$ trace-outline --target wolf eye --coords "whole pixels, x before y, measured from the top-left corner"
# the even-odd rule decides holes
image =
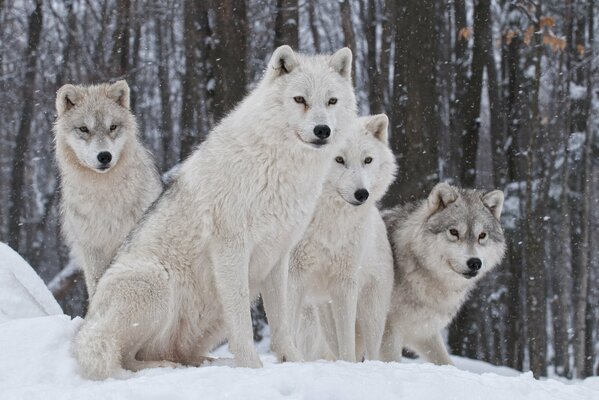
[[[110,127],[110,131],[113,131],[117,129],[117,125],[111,125]]]
[[[297,96],[293,98],[296,103],[303,104],[305,105],[306,103],[306,101],[304,97],[302,96]]]
[[[340,164],[344,164],[344,160],[343,157],[339,156],[338,155],[335,159],[336,162]]]
[[[82,126],[78,128],[81,132],[85,133],[89,133],[89,131],[87,127],[86,126]]]
[[[333,97],[334,98],[330,98],[328,102],[329,105],[333,105],[337,103],[338,99]]]
[[[366,157],[364,161],[365,164],[369,164],[373,161],[372,157]]]
[[[487,234],[484,232],[483,232],[479,234],[479,240],[482,240],[486,238]]]
[[[457,237],[455,238],[459,238],[459,232],[455,229],[450,229],[449,232],[451,235]]]

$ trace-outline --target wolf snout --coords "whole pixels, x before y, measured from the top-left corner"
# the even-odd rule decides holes
[[[106,151],[101,151],[103,152],[98,153],[97,158],[100,163],[104,166],[108,165],[111,161],[112,160],[112,156],[110,152]]]
[[[364,189],[358,189],[354,194],[355,199],[361,203],[365,202],[368,198],[369,197],[369,193],[368,190]]]
[[[328,138],[329,138],[331,131],[330,127],[327,125],[316,125],[314,128],[313,132],[315,136],[317,136],[320,140],[324,140]]]
[[[467,260],[467,265],[470,271],[474,272],[478,272],[481,269],[482,265],[482,261],[478,258],[471,258]]]

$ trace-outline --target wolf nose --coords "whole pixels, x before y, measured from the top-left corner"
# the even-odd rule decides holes
[[[320,139],[327,139],[330,135],[331,130],[330,129],[327,125],[319,125],[315,126],[313,131],[316,136]]]
[[[354,194],[355,198],[360,202],[362,202],[366,201],[369,196],[369,192],[365,189],[358,189]]]
[[[478,258],[469,258],[471,259],[467,260],[467,264],[468,268],[472,271],[479,271],[482,266],[482,261]]]
[[[110,152],[105,151],[98,153],[97,158],[98,160],[101,164],[106,165],[111,162],[112,158],[112,156]]]

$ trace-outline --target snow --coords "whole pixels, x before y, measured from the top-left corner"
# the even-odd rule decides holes
[[[41,280],[26,262],[7,246],[0,244],[0,306],[5,318],[0,321],[0,396],[1,400],[20,399],[203,399],[378,399],[458,399],[462,400],[527,399],[599,399],[599,378],[591,378],[581,381],[535,380],[530,373],[523,374],[505,367],[497,367],[475,360],[453,358],[457,366],[440,366],[409,360],[399,363],[368,362],[362,363],[330,362],[292,363],[277,363],[274,356],[268,352],[268,338],[257,344],[265,367],[260,369],[234,368],[230,353],[224,345],[212,354],[220,358],[212,365],[198,368],[186,367],[143,370],[137,373],[123,371],[119,377],[100,382],[88,381],[78,375],[76,363],[69,350],[72,338],[83,320],[63,315]]]
[[[0,390],[2,399],[165,399],[369,399],[458,399],[462,400],[525,399],[599,399],[599,378],[591,378],[573,385],[555,380],[535,380],[530,373],[522,374],[508,368],[494,367],[478,361],[454,358],[458,368],[447,366],[442,367],[410,361],[399,363],[369,362],[352,364],[343,362],[277,363],[271,354],[263,353],[264,369],[233,368],[231,359],[218,360],[217,366],[205,366],[200,368],[152,369],[136,373],[125,372],[119,378],[99,382],[87,381],[77,374],[75,361],[69,353],[70,340],[83,320],[77,318],[72,320],[66,314],[14,320],[0,324],[0,345],[3,354],[0,360]],[[225,347],[214,354],[230,357]],[[262,353],[267,346],[261,345]]]
[[[39,316],[54,315],[63,313],[60,307],[41,279],[26,261],[6,244],[0,242],[0,323],[17,318],[26,318]]]

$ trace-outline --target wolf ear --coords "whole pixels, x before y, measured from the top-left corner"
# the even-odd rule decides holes
[[[454,202],[458,199],[459,195],[456,189],[445,182],[441,182],[436,185],[432,190],[428,197],[427,201],[428,209],[431,214],[437,212],[439,209],[444,208],[448,205]]]
[[[485,206],[489,209],[497,220],[500,220],[504,202],[504,193],[500,190],[495,190],[490,192],[489,192],[482,196],[482,201]]]
[[[128,85],[125,80],[120,80],[110,85],[107,91],[107,96],[121,106],[127,109],[130,109],[130,90]]]
[[[333,70],[337,72],[342,76],[347,79],[351,79],[352,65],[352,51],[346,47],[339,50],[332,55],[329,61],[329,65]]]
[[[368,133],[373,135],[377,139],[386,144],[388,144],[388,130],[389,120],[387,115],[383,114],[371,115],[373,116],[364,117],[365,121],[365,126]]]
[[[299,65],[299,62],[295,53],[290,46],[286,45],[282,45],[275,50],[269,62],[269,73],[274,74],[275,77],[283,75],[289,73]]]
[[[77,86],[70,84],[65,84],[57,91],[56,104],[56,108],[58,116],[60,116],[75,106],[81,99],[82,95],[79,88]]]

